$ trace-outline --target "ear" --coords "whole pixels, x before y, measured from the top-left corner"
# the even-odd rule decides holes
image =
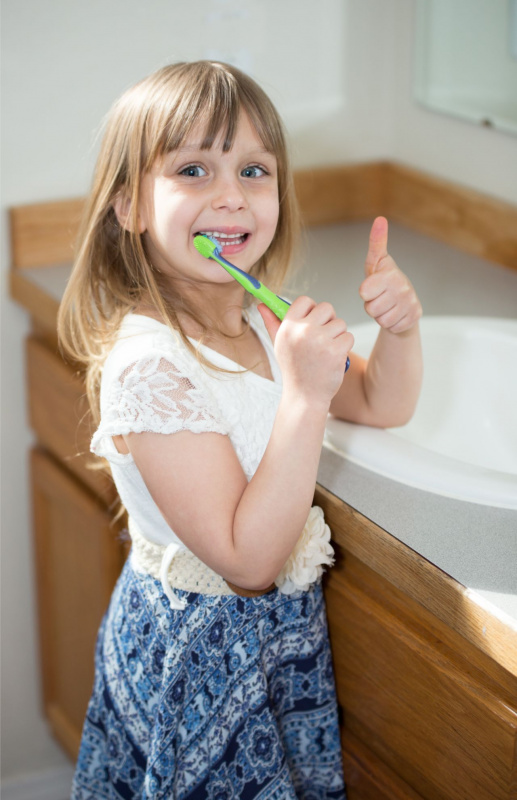
[[[119,224],[126,230],[130,232],[135,232],[131,212],[131,199],[127,191],[121,190],[116,196],[112,204]],[[139,213],[138,215],[137,222],[137,233],[141,234],[145,232],[146,227]]]

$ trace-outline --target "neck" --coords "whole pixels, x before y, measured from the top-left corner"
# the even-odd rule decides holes
[[[243,319],[242,309],[245,291],[239,284],[233,282],[216,286],[211,285],[188,284],[181,287],[183,295],[188,299],[209,330],[216,328],[225,336],[237,337],[246,330],[246,325]],[[178,314],[179,322],[187,335],[196,339],[200,337],[203,329],[188,315],[180,310]],[[144,314],[163,322],[163,316],[150,297],[145,296],[136,309],[137,313]]]

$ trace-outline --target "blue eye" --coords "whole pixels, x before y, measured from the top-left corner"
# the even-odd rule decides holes
[[[205,170],[201,166],[193,164],[194,165],[189,165],[180,171],[180,174],[189,177],[201,177],[207,174]]]
[[[265,169],[256,165],[250,165],[243,169],[241,173],[242,176],[248,178],[257,178],[267,174]]]

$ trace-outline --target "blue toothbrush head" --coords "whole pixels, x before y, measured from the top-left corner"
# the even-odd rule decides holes
[[[218,242],[214,238],[210,237],[206,237],[215,247],[214,253],[217,257],[221,255],[221,248]]]

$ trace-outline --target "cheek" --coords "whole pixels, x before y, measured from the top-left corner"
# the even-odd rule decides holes
[[[266,234],[272,239],[277,227],[279,215],[279,207],[278,198],[276,195],[265,199],[261,211],[261,221],[264,232]]]
[[[180,198],[166,196],[168,197],[155,197],[155,211],[154,220],[156,228],[156,232],[161,239],[168,240],[172,237],[176,237],[186,230],[188,231],[192,222],[192,215],[190,211],[188,203]]]

